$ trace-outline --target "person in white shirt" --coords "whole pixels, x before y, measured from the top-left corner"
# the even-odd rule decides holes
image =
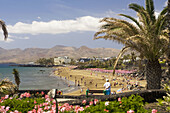
[[[108,78],[107,80],[106,78],[106,83],[104,85],[106,91],[106,95],[110,95],[111,91],[111,85]]]

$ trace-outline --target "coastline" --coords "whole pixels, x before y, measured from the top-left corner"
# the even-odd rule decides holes
[[[72,81],[74,84],[73,88],[74,87],[76,87],[78,88],[74,90],[69,92],[64,92],[63,96],[64,95],[74,95],[76,96],[81,95],[85,95],[86,93],[86,89],[89,88],[91,90],[104,90],[104,88],[103,86],[106,81],[106,78],[109,79],[111,84],[112,84],[111,88],[111,92],[113,92],[122,93],[116,91],[123,87],[121,86],[123,85],[118,85],[116,86],[112,85],[116,82],[118,82],[120,84],[125,84],[122,81],[124,78],[120,76],[112,76],[112,73],[105,73],[97,72],[86,70],[80,70],[76,69],[74,70],[69,67],[59,67],[57,68],[56,68],[55,72],[54,72],[56,76],[60,77],[68,81]],[[146,81],[144,80],[138,80],[140,82],[140,86],[145,87],[146,83]],[[138,79],[134,79],[130,80],[130,83],[135,83],[137,80]],[[125,92],[131,91],[133,90],[126,90],[122,91]],[[98,93],[100,94],[98,95],[104,95],[102,94]],[[117,79],[114,81],[112,80]],[[79,86],[76,85],[80,84],[79,85]],[[70,89],[70,87],[67,88]]]
[[[64,83],[59,85],[66,85],[66,87],[62,88],[58,88],[58,90],[61,90],[65,95],[65,93],[69,93],[79,90],[79,87],[75,87],[74,83],[75,84],[73,81],[67,80],[63,77],[57,76],[56,75],[55,73],[57,72],[52,72],[54,73],[49,76],[57,77],[57,78],[60,82]],[[70,87],[67,86],[70,85]]]
[[[70,66],[65,67],[61,66],[62,67],[52,67],[48,68],[40,67],[15,67],[20,73],[21,81],[20,88],[21,90],[30,89],[55,89],[62,90],[64,95],[76,95],[74,96],[85,95],[86,93],[86,89],[95,90],[104,90],[104,88],[103,86],[106,81],[106,78],[109,79],[111,84],[112,84],[111,91],[116,91],[121,88],[123,87],[119,85],[115,86],[114,87],[114,82],[122,83],[122,81],[123,77],[120,77],[112,76],[112,73],[105,73],[94,71],[88,70],[72,69],[76,67],[74,66]],[[15,79],[12,77],[14,76],[10,76],[12,72],[12,67],[7,66],[6,68],[0,68],[2,72],[0,73],[7,72],[6,74],[2,74],[7,77],[8,77],[8,75],[11,80]],[[142,86],[144,87],[146,83],[145,79],[144,81],[140,81]],[[130,80],[130,82],[135,82],[135,80]],[[116,82],[112,80],[115,79],[117,78]],[[126,90],[122,92],[125,92],[129,90]],[[102,94],[98,93],[100,94],[98,95],[104,95]],[[79,81],[79,85],[78,87],[78,83]]]
[[[62,89],[67,88],[67,86],[64,82],[63,84],[63,79],[62,81],[54,75],[55,67],[54,68],[50,67],[27,67],[9,66],[8,64],[4,65],[0,65],[0,73],[1,79],[3,79],[7,78],[15,84],[15,80],[13,75],[12,74],[14,68],[18,70],[20,77],[21,82],[20,85],[19,89],[22,90],[36,90],[40,89],[40,90],[57,89]],[[69,89],[65,89],[66,91]]]

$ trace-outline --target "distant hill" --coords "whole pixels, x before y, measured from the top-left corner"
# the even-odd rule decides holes
[[[0,48],[0,63],[12,62],[19,63],[26,63],[30,62],[35,61],[40,58],[49,58],[61,56],[68,56],[75,59],[82,57],[94,57],[92,56],[99,57],[108,57],[117,56],[120,50],[111,48],[89,48],[85,46],[81,46],[80,48],[57,45],[58,46],[56,46],[52,48],[47,49],[39,48],[28,48],[23,50],[16,48],[18,49],[6,49]]]

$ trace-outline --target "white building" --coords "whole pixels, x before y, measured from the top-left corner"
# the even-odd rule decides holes
[[[54,58],[54,65],[58,65],[67,64],[71,62],[71,59],[67,56],[63,56],[65,57],[60,57]]]

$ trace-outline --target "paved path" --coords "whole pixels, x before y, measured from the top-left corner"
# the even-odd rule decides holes
[[[69,99],[57,98],[58,103],[59,102],[62,102],[72,100],[77,100],[75,99]]]

